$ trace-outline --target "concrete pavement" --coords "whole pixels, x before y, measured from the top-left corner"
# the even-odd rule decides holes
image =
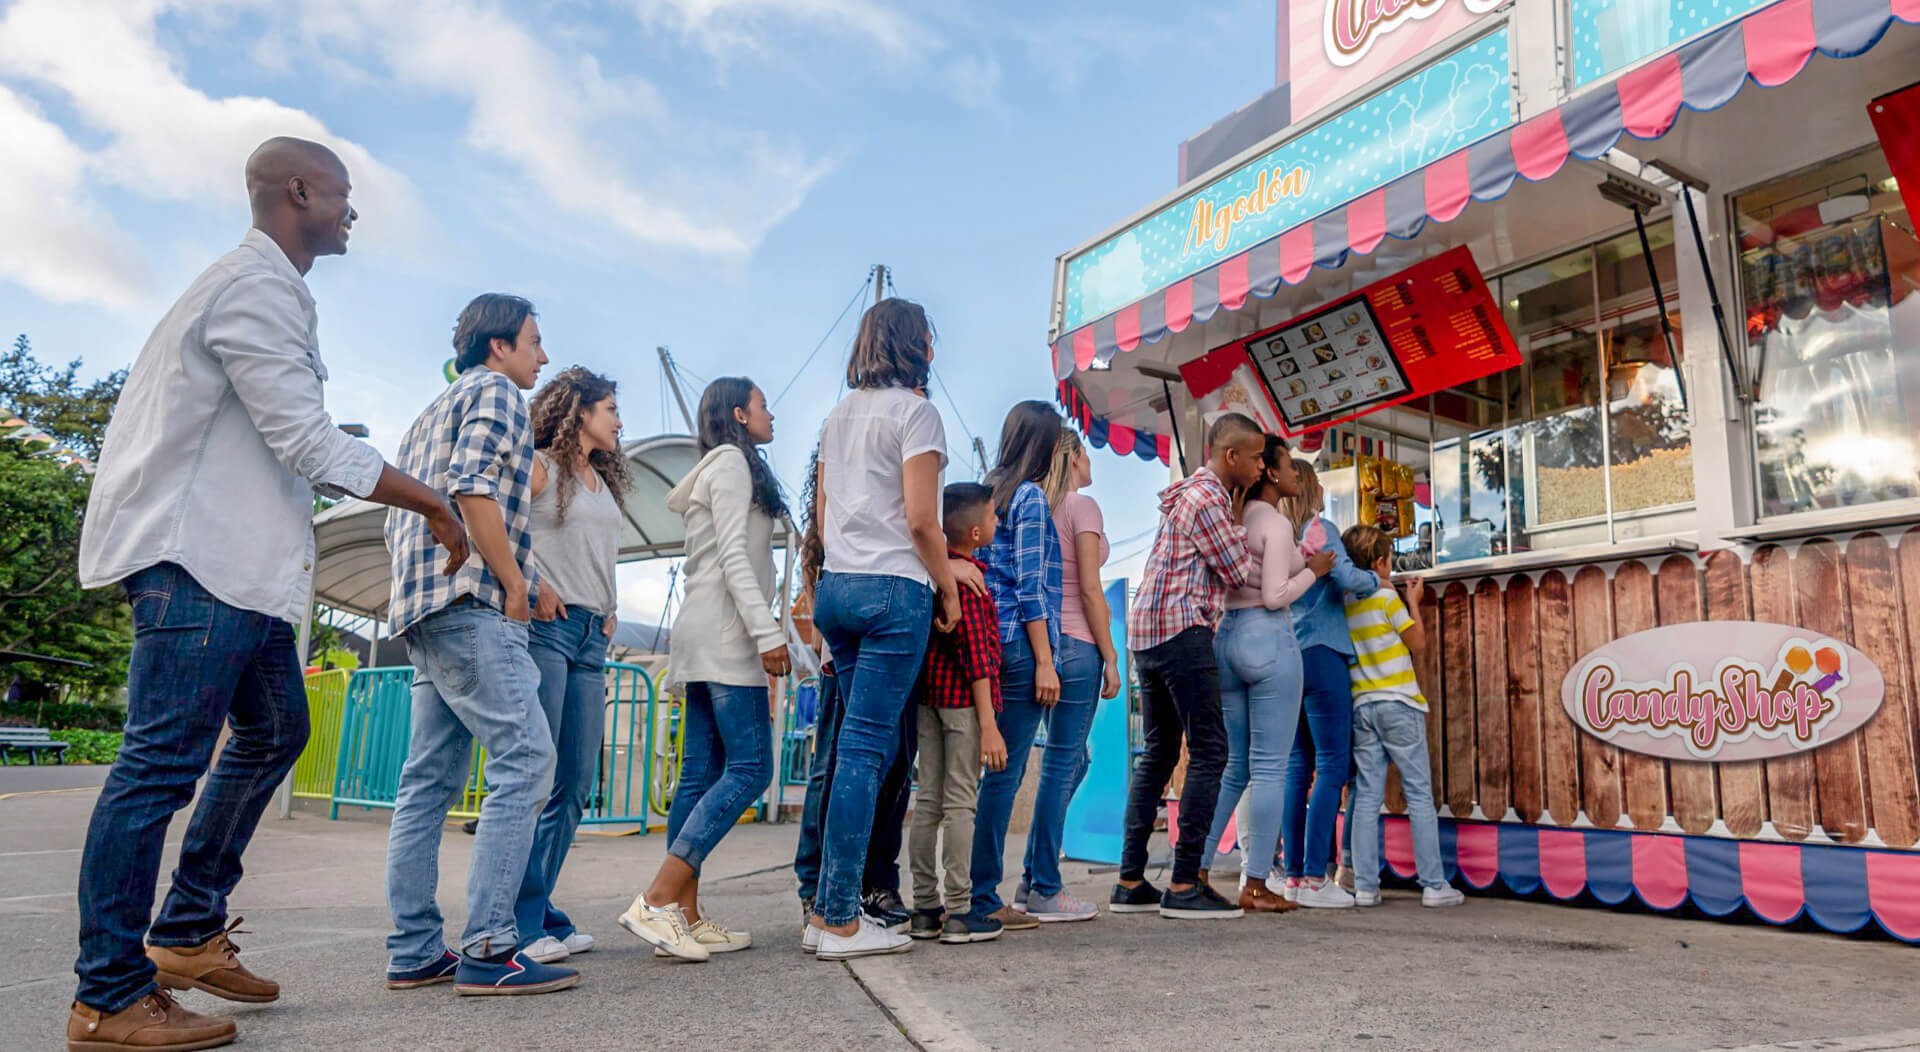
[[[817,962],[799,952],[789,825],[739,827],[709,861],[704,902],[725,923],[754,931],[756,948],[696,966],[663,962],[612,922],[664,854],[664,837],[582,835],[562,879],[558,901],[602,943],[574,961],[584,975],[577,989],[537,998],[461,999],[444,987],[398,994],[383,989],[385,813],[353,811],[330,823],[321,807],[303,804],[292,821],[263,820],[231,908],[254,934],[237,938],[250,965],[284,984],[279,1004],[247,1007],[188,993],[190,1006],[238,1018],[245,1047],[263,1049],[862,1049],[1197,1048],[1532,1049],[1782,1047],[1857,1050],[1920,1048],[1920,1004],[1911,996],[1920,950],[1884,940],[1477,897],[1457,911],[1422,910],[1408,892],[1390,892],[1384,908],[1200,923],[1120,916],[1008,935],[996,943],[958,948],[922,943],[909,954],[842,965]],[[74,879],[97,778],[67,772],[0,780],[0,931],[16,963],[0,981],[0,1049],[59,1048],[75,950]],[[450,825],[441,859],[443,907],[457,936],[470,838]],[[1100,902],[1108,880],[1070,862],[1067,879],[1076,892]],[[170,833],[168,865],[184,819]]]

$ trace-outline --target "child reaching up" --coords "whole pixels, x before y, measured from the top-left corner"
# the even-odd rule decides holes
[[[1340,538],[1356,564],[1372,569],[1382,583],[1372,595],[1347,602],[1344,608],[1357,659],[1350,671],[1354,704],[1353,735],[1356,774],[1352,838],[1355,904],[1363,907],[1380,905],[1380,817],[1389,760],[1400,769],[1423,904],[1430,908],[1462,905],[1465,897],[1445,880],[1432,790],[1426,734],[1428,704],[1420,690],[1413,658],[1427,645],[1423,628],[1409,613],[1408,605],[1419,608],[1424,588],[1417,578],[1410,585],[1405,604],[1388,583],[1393,546],[1385,535],[1375,528],[1357,525]]]
[[[1000,706],[1001,645],[996,605],[992,597],[963,588],[960,594],[962,616],[951,632],[935,634],[929,644],[922,679],[924,695],[918,714],[918,788],[913,810],[909,852],[915,907],[909,935],[955,944],[993,940],[1002,933],[1002,922],[972,910],[971,862],[977,800],[982,769],[1004,770],[1009,755],[995,718]],[[990,488],[966,481],[944,487],[942,519],[951,561],[975,562],[974,552],[993,538],[998,525]],[[944,896],[939,864],[944,859]]]

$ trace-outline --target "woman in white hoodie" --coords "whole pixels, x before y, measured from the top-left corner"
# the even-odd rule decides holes
[[[684,686],[685,746],[680,778],[668,818],[669,853],[650,885],[619,919],[622,926],[656,946],[658,954],[702,962],[712,953],[746,949],[750,935],[715,924],[698,906],[698,883],[701,863],[769,784],[773,771],[768,677],[786,676],[790,667],[784,632],[772,613],[774,579],[771,544],[774,523],[787,512],[772,471],[756,447],[772,441],[774,420],[761,390],[746,378],[720,378],[703,392],[698,417],[703,460],[669,493],[668,507],[684,517],[686,538],[685,599],[672,627],[668,684]]]

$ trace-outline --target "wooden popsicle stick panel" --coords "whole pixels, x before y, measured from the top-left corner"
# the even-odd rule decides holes
[[[1621,758],[1626,810],[1634,827],[1644,830],[1658,829],[1669,814],[1664,760],[1630,751],[1622,751]],[[1652,575],[1642,563],[1635,561],[1622,564],[1615,573],[1613,584],[1616,638],[1622,638],[1657,626],[1657,604]]]
[[[1463,818],[1471,814],[1476,791],[1475,780],[1474,623],[1472,598],[1465,586],[1456,582],[1448,586],[1442,601],[1442,618],[1445,624],[1443,651],[1443,676],[1445,707],[1443,724],[1446,760],[1444,796],[1452,815]]]
[[[1424,592],[1420,608],[1416,613],[1426,630],[1427,645],[1423,653],[1415,655],[1415,665],[1424,696],[1428,697],[1427,736],[1431,783],[1435,788],[1436,804],[1445,800],[1445,760],[1443,710],[1443,683],[1440,675],[1442,646],[1441,598],[1438,591],[1430,589]]]
[[[1853,644],[1876,664],[1885,679],[1885,694],[1880,708],[1858,734],[1866,765],[1872,826],[1882,841],[1892,846],[1909,847],[1920,841],[1920,784],[1916,783],[1913,724],[1911,720],[1912,670],[1904,640],[1900,598],[1901,578],[1897,555],[1879,535],[1860,535],[1850,541],[1846,552],[1847,588],[1852,598]],[[1910,610],[1914,596],[1909,592],[1906,606]]]
[[[1898,662],[1906,669],[1907,697],[1907,718],[1910,736],[1920,731],[1920,692],[1920,528],[1906,533],[1898,546],[1897,555],[1901,589],[1904,599],[1906,649]]]
[[[1814,767],[1812,757],[1803,754],[1764,761],[1768,799],[1768,812],[1777,832],[1788,840],[1804,840],[1810,833],[1815,820],[1813,797]],[[1769,545],[1753,553],[1749,570],[1753,620],[1788,625],[1798,624],[1790,554],[1783,547]]]
[[[1749,837],[1759,834],[1766,817],[1764,766],[1759,760],[1717,764],[1721,815],[1729,831],[1736,836]],[[1739,621],[1752,619],[1748,600],[1746,570],[1738,553],[1722,549],[1705,556],[1704,586],[1706,614],[1712,620]]]
[[[1613,828],[1624,810],[1621,764],[1622,750],[1589,735],[1582,735],[1579,743],[1582,775],[1581,798],[1584,810],[1590,822],[1599,828]],[[1572,590],[1577,655],[1589,653],[1615,638],[1610,584],[1603,569],[1589,566],[1579,571],[1574,579]]]
[[[1713,765],[1705,762],[1670,760],[1667,764],[1667,778],[1674,820],[1688,833],[1703,834],[1710,829],[1719,813]],[[1691,557],[1675,555],[1662,562],[1655,579],[1659,622],[1662,626],[1701,621],[1700,573]]]
[[[1544,806],[1557,824],[1570,825],[1581,810],[1580,787],[1580,732],[1568,716],[1561,702],[1561,686],[1576,659],[1572,591],[1567,577],[1557,570],[1544,574],[1536,590],[1535,602],[1538,628],[1541,693],[1541,731],[1544,773]]]
[[[1869,826],[1865,795],[1865,772],[1859,735],[1854,735],[1813,751],[1818,820],[1829,836],[1841,842],[1856,843],[1863,839]],[[1839,549],[1833,542],[1821,540],[1804,544],[1792,560],[1800,626],[1851,643],[1851,631]]]
[[[1511,791],[1514,810],[1526,821],[1536,821],[1544,809],[1545,779],[1541,734],[1543,697],[1535,606],[1535,589],[1529,577],[1517,576],[1509,581],[1504,594],[1508,692],[1511,702],[1510,750],[1511,760]]]
[[[1481,580],[1472,598],[1474,632],[1475,694],[1477,742],[1475,757],[1477,768],[1477,802],[1487,819],[1498,821],[1506,814],[1509,802],[1509,782],[1511,767],[1509,713],[1512,702],[1509,693],[1505,639],[1505,611],[1500,582],[1490,578]]]

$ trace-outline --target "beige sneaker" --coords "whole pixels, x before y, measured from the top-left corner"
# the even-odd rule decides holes
[[[629,907],[618,919],[618,923],[625,929],[673,957],[694,962],[705,962],[709,956],[709,950],[695,939],[685,921],[683,912],[677,904],[660,907],[649,906],[642,895],[637,897]]]
[[[692,924],[689,930],[696,942],[711,954],[725,953],[748,949],[751,945],[750,933],[728,929],[704,916]],[[673,956],[662,948],[655,948],[655,957]]]

